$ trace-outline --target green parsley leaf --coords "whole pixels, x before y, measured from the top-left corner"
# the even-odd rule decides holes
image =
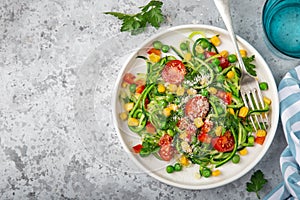
[[[246,188],[248,192],[255,192],[257,196],[258,199],[260,199],[260,197],[258,193],[268,181],[264,178],[264,175],[262,171],[260,170],[256,170],[258,171],[255,171],[253,175],[251,177],[251,182],[248,182],[246,183],[247,187],[248,188]]]
[[[144,16],[151,25],[156,28],[159,28],[161,23],[163,22],[164,18],[162,14],[161,8],[163,4],[162,2],[158,1],[151,1],[144,7],[143,7],[142,11],[144,12]]]
[[[255,57],[253,54],[251,57],[244,57],[242,58],[245,65],[246,69],[251,75],[256,76],[257,76],[257,74],[255,70],[256,66],[250,62],[254,61]]]
[[[138,34],[144,31],[148,23],[154,27],[158,29],[160,25],[164,20],[164,15],[163,17],[161,8],[163,4],[163,2],[154,0],[151,0],[147,5],[141,7],[140,6],[141,12],[134,14],[126,14],[118,12],[106,12],[103,14],[108,14],[118,18],[118,19],[123,21],[121,28],[121,32],[127,31],[134,35]]]

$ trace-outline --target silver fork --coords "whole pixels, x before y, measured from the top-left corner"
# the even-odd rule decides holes
[[[264,109],[264,104],[262,95],[259,86],[257,78],[250,75],[247,71],[240,53],[235,34],[233,29],[231,17],[230,13],[229,0],[213,0],[220,14],[229,33],[231,39],[233,43],[241,70],[242,74],[240,83],[241,87],[240,89],[242,98],[245,105],[249,110],[260,109]],[[262,114],[258,115],[250,116],[251,123],[257,132],[256,123],[260,129],[267,129],[268,121],[268,117],[266,113],[263,118]],[[265,116],[265,121],[264,119]]]

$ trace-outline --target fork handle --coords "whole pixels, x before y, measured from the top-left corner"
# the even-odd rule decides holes
[[[243,71],[247,72],[242,58],[240,53],[236,38],[236,36],[233,29],[231,16],[230,11],[230,0],[214,0],[214,2],[220,14],[227,29],[229,33],[229,35],[233,43],[235,49],[239,64]]]

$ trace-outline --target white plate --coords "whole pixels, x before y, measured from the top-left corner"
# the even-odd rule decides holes
[[[279,102],[276,84],[272,74],[268,66],[260,54],[247,42],[243,38],[238,37],[240,49],[246,49],[249,55],[255,55],[256,70],[260,81],[266,81],[269,85],[269,89],[263,92],[264,95],[272,99],[272,104],[270,114],[270,119],[271,125],[265,141],[263,145],[255,145],[255,147],[248,148],[249,153],[245,156],[241,157],[239,164],[233,164],[229,162],[218,168],[222,171],[220,176],[199,179],[194,175],[198,172],[199,166],[195,165],[178,172],[169,174],[165,172],[165,168],[169,163],[165,161],[161,161],[153,156],[142,158],[131,151],[132,146],[141,142],[139,136],[128,129],[127,124],[119,119],[119,114],[122,110],[118,97],[123,75],[127,72],[146,71],[144,60],[140,59],[136,59],[136,55],[145,55],[145,50],[151,46],[153,41],[158,40],[164,43],[178,47],[181,41],[194,31],[203,31],[208,37],[214,35],[219,34],[222,42],[218,49],[221,50],[225,49],[234,54],[234,52],[230,38],[226,30],[208,25],[184,25],[171,28],[156,35],[144,42],[136,52],[131,55],[124,65],[119,74],[113,95],[112,109],[113,113],[113,121],[124,149],[129,155],[131,159],[127,162],[134,162],[147,173],[160,181],[173,186],[188,189],[206,189],[218,187],[229,183],[239,178],[248,172],[260,161],[267,151],[272,142],[277,128],[279,116]]]

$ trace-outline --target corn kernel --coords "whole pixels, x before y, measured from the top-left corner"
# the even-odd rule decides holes
[[[215,134],[216,136],[220,136],[222,133],[222,126],[218,126],[215,130]]]
[[[192,88],[190,88],[187,90],[187,94],[190,95],[195,95],[197,92],[198,91]]]
[[[171,109],[168,107],[163,109],[163,113],[165,117],[169,117],[171,114]]]
[[[179,137],[179,138],[183,140],[187,138],[187,134],[188,133],[184,132],[180,134]]]
[[[221,43],[221,41],[218,36],[213,36],[210,40],[213,45],[215,46],[219,46]]]
[[[270,99],[267,97],[263,97],[263,100],[265,104],[270,105],[271,105],[272,102],[271,99]]]
[[[135,118],[129,118],[128,121],[128,126],[138,126],[139,124],[139,120]]]
[[[248,154],[248,150],[245,148],[241,150],[240,149],[239,154],[243,156]]]
[[[228,112],[233,115],[235,115],[234,109],[232,108],[228,108]]]
[[[158,88],[157,89],[159,93],[164,93],[166,90],[165,86],[162,84],[158,84]]]
[[[133,102],[129,102],[129,103],[124,104],[124,107],[125,111],[129,112],[130,111],[133,109],[134,105],[134,103]]]
[[[216,94],[217,93],[217,89],[213,87],[209,87],[211,88],[208,88],[208,91],[212,94]]]
[[[122,86],[121,84],[122,88],[126,88],[128,84],[129,83],[123,82],[122,81]]]
[[[260,129],[258,130],[257,131],[256,136],[259,137],[265,137],[267,134],[265,130]]]
[[[222,173],[221,172],[220,170],[215,170],[213,171],[212,172],[212,176],[218,176]]]
[[[247,107],[243,106],[239,111],[239,112],[238,116],[243,118],[247,116],[249,109]]]
[[[241,57],[247,57],[247,51],[243,49],[239,50],[239,51],[241,55]]]
[[[121,114],[119,115],[121,120],[123,120],[123,121],[127,119],[127,113],[125,112],[121,112],[123,113],[119,113]]]
[[[224,50],[219,53],[220,55],[221,56],[225,58],[227,58],[229,54],[230,53],[226,50]]]
[[[149,60],[154,63],[160,62],[159,61],[161,57],[160,56],[155,54],[156,53],[151,53],[149,56]]]
[[[230,71],[226,74],[227,78],[232,79],[234,78],[235,74],[235,72],[231,70],[232,71]]]
[[[189,61],[190,61],[192,57],[191,53],[186,53],[184,56],[184,60]]]
[[[203,118],[198,117],[194,119],[194,123],[197,128],[199,128],[203,126],[204,124],[203,120],[201,119]]]
[[[203,53],[204,51],[204,50],[200,45],[196,45],[195,50],[197,53]]]
[[[177,88],[177,85],[173,84],[169,84],[167,88],[168,90],[168,91],[172,92],[176,92]]]
[[[168,106],[171,110],[176,111],[178,110],[178,105],[174,104],[171,104]]]
[[[179,160],[179,163],[184,166],[188,166],[189,165],[189,161],[185,156],[181,156]]]
[[[179,86],[177,89],[176,94],[178,96],[183,96],[185,92],[185,91],[184,87]]]

